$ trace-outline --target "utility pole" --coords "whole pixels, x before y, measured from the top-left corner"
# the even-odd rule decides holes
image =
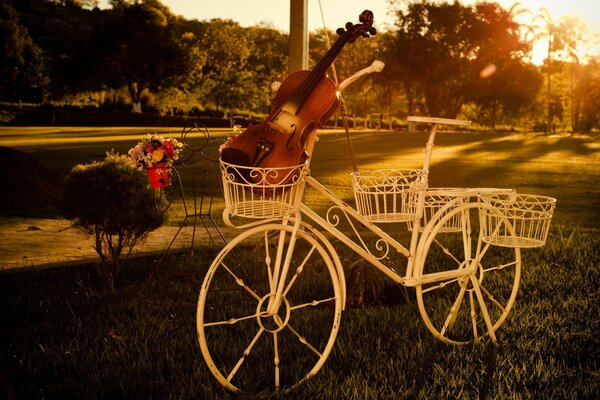
[[[292,73],[301,70],[308,70],[308,41],[309,37],[308,26],[308,0],[290,0],[290,23],[289,46],[289,58],[288,73]]]

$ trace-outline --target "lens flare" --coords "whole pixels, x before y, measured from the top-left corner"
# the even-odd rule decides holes
[[[484,68],[480,71],[480,78],[484,79],[490,77],[496,72],[497,68],[494,64],[490,64]]]

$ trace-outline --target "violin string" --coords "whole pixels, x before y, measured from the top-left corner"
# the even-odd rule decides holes
[[[296,92],[291,96],[290,100],[297,104],[298,108],[300,107],[312,92],[314,88],[321,80],[337,55],[341,50],[347,41],[347,37],[343,35],[336,41],[325,57],[322,58],[314,69],[310,72],[309,76],[305,79]]]

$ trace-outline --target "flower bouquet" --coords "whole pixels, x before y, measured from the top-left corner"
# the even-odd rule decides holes
[[[128,152],[133,165],[142,170],[145,170],[149,178],[151,187],[157,188],[171,185],[171,171],[173,162],[179,158],[179,154],[184,147],[183,143],[173,138],[165,138],[161,136],[148,134],[148,136],[131,149]]]

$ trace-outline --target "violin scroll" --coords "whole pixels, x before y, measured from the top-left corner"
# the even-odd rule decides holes
[[[353,43],[358,37],[362,37],[369,38],[377,33],[376,29],[371,25],[373,25],[374,17],[373,13],[369,10],[364,10],[359,16],[360,24],[355,25],[351,22],[347,22],[345,25],[345,28],[337,28],[336,33],[341,36],[344,35],[350,35],[347,43]]]

